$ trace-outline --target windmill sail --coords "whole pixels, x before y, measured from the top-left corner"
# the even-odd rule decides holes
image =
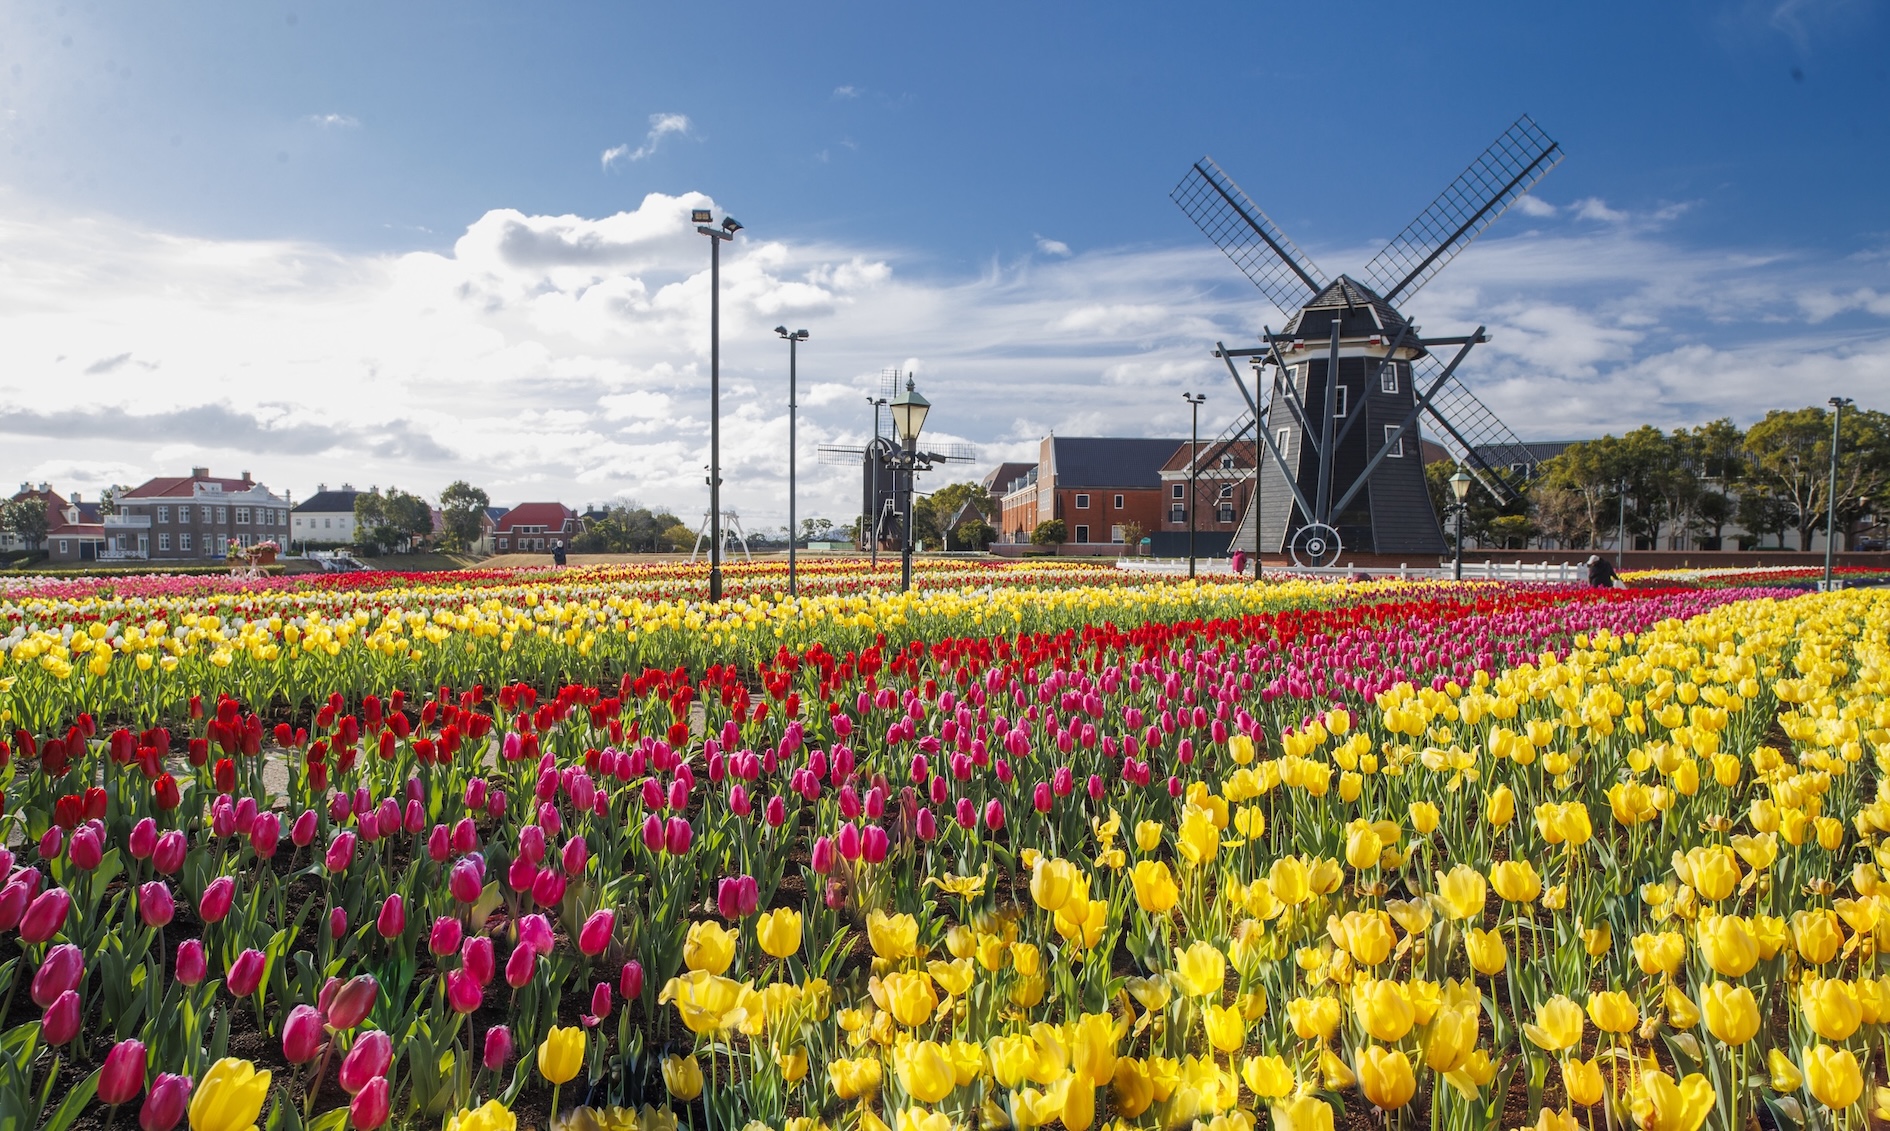
[[[1435,437],[1499,502],[1510,502],[1516,494],[1505,476],[1519,465],[1533,472],[1534,458],[1527,445],[1453,373],[1430,400],[1426,415],[1436,426]],[[1443,368],[1434,356],[1425,356],[1413,365],[1419,383],[1427,387]]]
[[[1215,243],[1279,310],[1290,314],[1327,285],[1323,274],[1220,167],[1209,157],[1202,157],[1169,195],[1207,237]]]
[[[1563,159],[1563,150],[1526,115],[1520,117],[1363,270],[1363,280],[1389,302],[1397,302],[1418,290],[1489,225]]]

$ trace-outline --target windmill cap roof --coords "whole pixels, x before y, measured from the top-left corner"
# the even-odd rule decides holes
[[[1281,333],[1308,340],[1329,338],[1333,318],[1339,318],[1341,339],[1365,338],[1376,335],[1392,339],[1410,322],[1389,303],[1368,287],[1342,274],[1311,299],[1290,318]],[[1416,346],[1414,330],[1407,340],[1408,345]]]

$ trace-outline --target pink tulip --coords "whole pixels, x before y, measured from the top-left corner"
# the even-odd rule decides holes
[[[608,1017],[612,1007],[612,988],[607,982],[597,982],[594,988],[589,1015],[585,1019],[587,1024],[594,1026]]]
[[[452,855],[451,842],[449,830],[444,824],[435,824],[429,834],[427,842],[427,855],[433,863],[442,864]]]
[[[632,960],[624,964],[620,977],[619,990],[627,1002],[634,1001],[640,997],[644,983],[644,973],[640,962]]]
[[[306,809],[297,818],[291,827],[290,838],[293,845],[299,849],[308,847],[312,842],[317,831],[318,819],[315,809]]]
[[[473,778],[468,781],[465,793],[465,804],[468,809],[478,810],[484,808],[487,800],[488,786],[487,782],[481,778]],[[511,741],[516,737],[512,734],[508,734],[506,740]]]
[[[346,935],[348,928],[348,916],[344,907],[333,907],[329,915],[329,927],[331,938],[338,941]]]
[[[545,852],[545,838],[543,829],[534,825],[526,825],[519,829],[517,838],[518,846],[517,856],[535,865],[542,860]]]
[[[150,858],[155,849],[158,837],[156,822],[148,816],[139,820],[133,827],[129,835],[127,844],[128,850],[134,859],[142,861]]]
[[[175,978],[182,984],[192,986],[200,984],[207,975],[207,964],[201,941],[197,939],[187,939],[179,945],[176,958]]]
[[[680,856],[688,853],[693,839],[693,830],[690,822],[681,817],[671,817],[667,823],[665,830],[665,847],[670,854]]]
[[[252,948],[244,950],[230,966],[226,980],[226,985],[234,996],[241,998],[255,993],[260,986],[265,970],[266,959],[263,953]]]
[[[994,798],[987,802],[983,814],[986,827],[993,831],[1000,831],[1005,825],[1005,815],[1003,807],[1000,801]]]
[[[459,920],[452,916],[440,916],[434,920],[429,933],[429,949],[436,956],[445,956],[458,950],[462,939],[463,927]]]
[[[71,897],[64,889],[54,887],[40,893],[28,906],[21,920],[19,930],[22,943],[35,944],[48,941],[63,928],[70,908]]]
[[[60,944],[50,949],[36,971],[31,984],[31,999],[42,1009],[48,1008],[64,993],[78,988],[85,974],[84,956],[79,948],[71,944]]]
[[[347,870],[353,860],[356,844],[356,836],[354,832],[344,830],[337,833],[331,841],[326,853],[324,864],[328,873],[339,873]]]
[[[835,864],[836,851],[832,839],[823,835],[815,841],[811,853],[811,866],[816,873],[824,875],[832,871]]]
[[[883,862],[889,850],[889,838],[885,829],[877,825],[868,825],[861,837],[861,855],[868,863],[875,864]]]
[[[74,833],[69,849],[69,858],[73,865],[84,871],[90,872],[102,862],[103,848],[99,837],[96,832],[89,827],[82,827]]]
[[[406,927],[406,917],[403,898],[398,892],[387,896],[377,918],[376,927],[378,933],[385,939],[394,939],[403,934]]]
[[[273,858],[279,842],[280,834],[280,819],[274,811],[266,811],[256,815],[249,832],[251,847],[258,858],[265,860]]]
[[[47,829],[38,842],[37,849],[39,855],[42,859],[50,861],[59,857],[63,850],[64,844],[64,831],[56,825]]]
[[[938,834],[937,822],[931,809],[927,807],[920,810],[917,816],[915,824],[915,830],[920,839],[927,842],[935,840]]]
[[[206,924],[218,923],[228,916],[232,908],[235,891],[235,880],[229,876],[221,876],[211,882],[205,890],[199,904],[199,915]]]
[[[578,947],[581,953],[588,957],[595,957],[603,953],[611,943],[615,925],[616,915],[612,909],[600,909],[588,917],[580,929],[578,937]]]
[[[282,1025],[282,1046],[285,1058],[293,1065],[306,1064],[320,1054],[326,1036],[318,1009],[302,1003],[294,1007]]]
[[[550,954],[554,947],[554,939],[547,917],[542,914],[535,913],[522,916],[518,919],[517,930],[518,941],[520,945],[529,947],[541,954]]]
[[[188,850],[188,843],[184,833],[180,830],[169,830],[158,837],[153,851],[152,862],[155,869],[162,875],[172,875],[179,871],[185,862]]]
[[[81,1016],[79,995],[73,990],[67,990],[58,996],[50,1006],[46,1008],[42,1018],[42,1036],[47,1044],[55,1047],[67,1044],[79,1034]]]
[[[383,1076],[376,1076],[365,1084],[355,1096],[349,1107],[348,1122],[356,1131],[376,1131],[387,1121],[390,1111],[389,1081]]]
[[[522,854],[514,858],[508,870],[507,881],[514,891],[525,893],[531,891],[537,879],[537,869],[529,858]]]
[[[96,1096],[99,1101],[114,1108],[135,1098],[144,1088],[147,1059],[146,1046],[133,1038],[119,1042],[108,1052],[100,1070]]]
[[[139,886],[137,893],[138,913],[146,926],[155,929],[169,924],[174,917],[175,909],[173,896],[167,884],[160,880],[154,880]]]
[[[327,1008],[327,1026],[338,1031],[344,1031],[355,1028],[366,1018],[373,1008],[378,997],[378,981],[371,975],[361,973],[340,986],[335,992]]]
[[[554,906],[562,900],[567,885],[564,876],[547,868],[539,872],[532,886],[532,895],[535,902],[543,906]]]
[[[1101,801],[1105,791],[1105,783],[1100,774],[1091,774],[1087,783],[1087,789],[1092,800]]]
[[[402,826],[408,835],[417,836],[425,827],[425,808],[419,800],[409,800],[403,811]]]
[[[392,1044],[388,1034],[380,1030],[370,1030],[361,1034],[342,1062],[339,1073],[339,1082],[351,1096],[360,1094],[373,1079],[384,1076],[392,1060]]]
[[[508,984],[514,989],[521,988],[530,982],[535,972],[536,952],[531,946],[519,945],[512,952],[506,965],[505,976]]]
[[[483,1065],[489,1071],[498,1071],[509,1061],[513,1048],[513,1040],[508,1028],[501,1025],[487,1029],[483,1044]]]
[[[250,797],[244,797],[236,803],[233,813],[233,826],[236,833],[247,835],[252,832],[258,812],[256,801]]]
[[[493,944],[489,937],[481,935],[467,938],[461,950],[461,968],[473,977],[481,987],[488,985],[495,973],[495,960]]]
[[[643,844],[650,853],[661,853],[665,846],[665,826],[661,818],[653,813],[645,818],[641,831]]]
[[[31,898],[30,890],[26,883],[16,881],[6,884],[4,888],[0,888],[0,931],[9,931],[18,926]]]
[[[139,1113],[140,1131],[170,1131],[183,1119],[192,1088],[190,1077],[160,1072],[151,1085]]]
[[[974,829],[977,822],[977,810],[973,801],[968,798],[961,798],[957,801],[954,811],[954,819],[961,828],[968,830]]]
[[[464,969],[450,972],[446,977],[446,995],[450,1008],[461,1014],[469,1014],[476,1011],[482,1005],[484,991],[482,985]]]
[[[463,817],[454,825],[451,836],[452,849],[455,853],[466,854],[479,850],[479,843],[476,827],[471,817]]]
[[[576,836],[565,843],[562,853],[562,869],[566,876],[579,877],[584,871],[589,861],[589,851],[587,842],[582,836]]]
[[[777,794],[771,797],[767,803],[764,812],[766,823],[772,828],[779,828],[785,823],[786,817],[785,802],[783,797]]]
[[[835,840],[835,845],[841,857],[850,862],[858,859],[861,848],[858,828],[850,824],[841,825]]]
[[[508,797],[503,789],[492,789],[487,799],[486,808],[487,815],[496,819],[504,816],[507,806]]]
[[[456,863],[448,874],[448,890],[458,902],[469,904],[476,903],[483,892],[483,881],[477,866],[471,860],[463,859]]]

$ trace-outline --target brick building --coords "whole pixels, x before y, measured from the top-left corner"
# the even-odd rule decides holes
[[[1091,552],[1121,552],[1127,540],[1126,527],[1136,526],[1146,533],[1160,529],[1164,512],[1162,469],[1186,443],[1172,439],[1060,437],[1053,434],[1040,441],[1038,462],[1003,487],[1000,542],[1011,544],[1027,543],[1039,522],[1059,518],[1065,522],[1068,552],[1085,552],[1081,547],[1096,546]]]
[[[207,468],[197,467],[187,477],[155,477],[116,498],[113,512],[102,517],[103,546],[95,551],[97,561],[224,561],[230,541],[247,547],[267,541],[286,542],[289,530],[289,503],[243,472],[240,479],[212,477]],[[80,539],[62,540],[55,534],[52,553],[53,561],[82,561]]]

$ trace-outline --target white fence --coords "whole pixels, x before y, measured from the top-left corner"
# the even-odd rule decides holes
[[[1516,562],[1465,562],[1461,570],[1464,580],[1494,580],[1573,583],[1587,580],[1584,565],[1568,563],[1532,563]],[[1449,562],[1436,567],[1400,563],[1396,568],[1359,566],[1342,564],[1329,567],[1267,566],[1266,574],[1344,578],[1361,574],[1375,578],[1424,579],[1448,579],[1454,575]],[[1118,559],[1117,568],[1127,571],[1184,575],[1189,571],[1187,558],[1126,558]],[[1196,575],[1226,575],[1232,572],[1227,558],[1197,559]]]

